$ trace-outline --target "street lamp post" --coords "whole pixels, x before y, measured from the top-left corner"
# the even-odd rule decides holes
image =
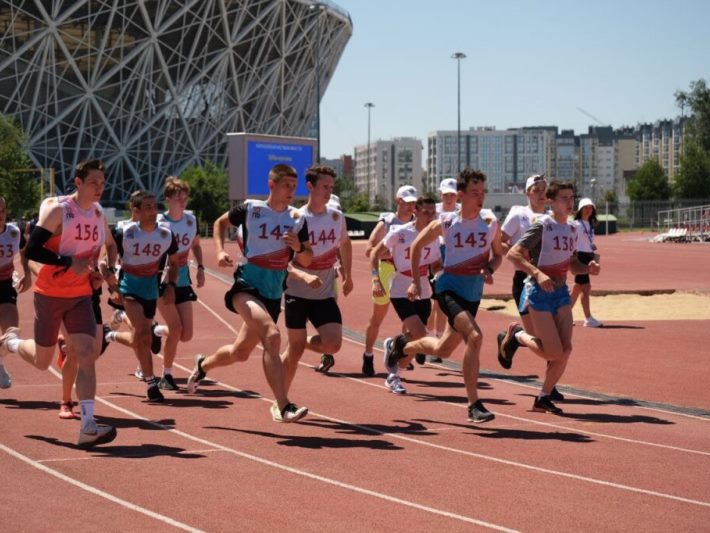
[[[371,136],[371,109],[376,106],[371,102],[366,102],[363,106],[367,108],[368,118],[367,148],[367,159],[366,157],[367,165],[367,188],[368,204],[370,201],[370,164]]]
[[[315,2],[309,6],[309,11],[316,12],[317,20],[317,41],[314,50],[314,57],[316,80],[316,131],[317,135],[316,158],[317,163],[321,163],[321,137],[320,114],[320,95],[321,63],[320,59],[321,31],[321,14],[326,6],[319,2]]]
[[[451,59],[456,59],[457,63],[457,171],[461,172],[461,147],[460,143],[461,131],[461,102],[460,79],[460,62],[467,57],[463,52],[457,52],[451,55]]]

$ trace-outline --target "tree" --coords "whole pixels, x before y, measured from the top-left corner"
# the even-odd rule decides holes
[[[8,212],[8,218],[20,218],[24,213],[38,210],[40,198],[40,187],[39,180],[33,178],[31,174],[16,171],[18,169],[32,167],[31,159],[28,154],[26,136],[16,121],[12,118],[0,115],[0,194],[6,198]]]
[[[635,201],[642,200],[666,200],[670,198],[670,185],[662,167],[656,160],[650,159],[639,168],[629,182],[627,186],[627,191],[630,198]]]
[[[180,174],[180,178],[189,183],[191,189],[188,207],[195,212],[201,227],[212,224],[216,219],[229,209],[228,180],[227,171],[208,160],[203,166],[191,166]]]
[[[692,140],[688,140],[684,146],[683,153],[681,157],[680,170],[674,181],[673,188],[675,198],[691,199],[696,198],[703,199],[710,198],[710,152],[703,150],[697,143]]]
[[[710,198],[710,89],[703,79],[691,82],[689,92],[679,91],[675,92],[676,102],[683,111],[687,107],[691,108],[684,134],[684,144],[679,173],[676,177],[674,185],[674,195],[678,198]]]

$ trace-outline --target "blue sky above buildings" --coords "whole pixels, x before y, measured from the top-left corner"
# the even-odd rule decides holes
[[[615,127],[680,115],[672,93],[679,89],[687,89],[692,80],[704,78],[710,81],[710,2],[699,0],[660,1],[618,0],[597,0],[593,2],[501,0],[494,2],[475,0],[339,0],[338,4],[351,13],[354,31],[321,104],[322,155],[330,158],[352,153],[354,146],[367,142],[367,112],[363,103],[372,101],[372,139],[411,136],[421,137],[426,150],[426,134],[437,129],[457,129],[456,61],[449,57],[459,50],[468,56],[461,63],[461,130],[477,126],[495,126],[499,129],[538,125],[552,125],[582,133],[593,123],[578,107]]]

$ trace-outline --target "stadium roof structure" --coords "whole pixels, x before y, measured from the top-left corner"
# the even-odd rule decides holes
[[[71,180],[76,163],[89,156],[103,159],[108,168],[105,199],[123,202],[136,187],[159,193],[165,176],[178,173],[188,166],[210,160],[226,167],[226,133],[241,132],[307,137],[317,111],[317,95],[323,94],[353,30],[349,14],[330,1],[282,0],[91,0],[30,2],[21,0],[0,0],[0,112],[16,118],[28,136],[31,158],[38,167],[56,167],[59,191]]]

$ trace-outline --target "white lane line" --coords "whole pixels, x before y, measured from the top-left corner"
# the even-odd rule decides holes
[[[602,433],[590,431],[574,426],[568,426],[531,419],[508,414],[498,411],[492,411],[498,416],[524,422],[531,424],[572,431],[597,437],[660,448],[687,453],[696,454],[710,457],[710,452],[699,450],[685,448],[642,440],[628,438]],[[384,386],[378,385],[350,376],[342,375],[332,371],[330,373],[346,379],[380,388],[387,389]],[[698,418],[692,415],[688,415],[639,406],[634,406],[634,408],[642,408],[652,410],[660,411],[668,415],[677,415]],[[467,407],[460,404],[445,402],[439,402],[460,409],[466,409]],[[504,380],[498,380],[505,384],[514,385],[533,388],[528,385],[516,383]],[[431,365],[441,369],[452,370],[447,367],[436,365]],[[351,339],[346,339],[356,344],[363,346],[364,345]],[[574,396],[582,398],[593,399],[575,394]],[[305,363],[299,363],[308,366],[312,366]],[[700,418],[702,420],[706,421],[706,419]],[[374,349],[381,351],[377,348]]]
[[[305,471],[225,446],[210,441],[182,431],[158,423],[129,410],[118,406],[102,398],[96,398],[102,403],[133,418],[143,421],[155,427],[175,434],[187,439],[237,456],[264,465],[344,489],[426,512],[499,531],[513,532],[517,531],[499,525],[420,504],[409,500],[405,500],[382,493]]]
[[[166,516],[117,497],[107,492],[77,480],[32,459],[0,443],[0,449],[9,455],[45,473],[53,476],[63,481],[79,488],[94,495],[105,499],[131,510],[145,515],[149,517],[174,527],[182,530],[196,533],[203,531]]]
[[[700,450],[690,449],[669,445],[647,441],[622,437],[603,433],[590,431],[573,426],[568,426],[531,419],[494,411],[496,415],[502,417],[537,425],[570,431],[574,431],[580,433],[601,438],[664,449],[710,457],[710,452]],[[225,320],[209,306],[200,300],[198,302],[236,335],[238,334],[237,330]],[[383,386],[350,376],[345,376],[334,372],[330,372],[334,375],[362,384],[382,389],[387,389]],[[440,402],[464,410],[466,406],[444,402]],[[343,336],[343,339],[357,345],[364,346],[363,344]],[[516,383],[503,380],[500,380],[504,383],[512,385],[521,385]],[[310,368],[314,367],[304,362],[299,362],[299,364]],[[661,411],[666,414],[681,414],[665,411]],[[183,367],[189,374],[193,370]],[[439,367],[449,370],[447,367]],[[525,387],[531,387],[528,385],[522,385]],[[383,351],[382,350],[374,348],[379,351]]]
[[[81,457],[61,458],[51,459],[35,460],[41,464],[64,462],[86,461],[99,460],[110,458],[111,457],[92,455],[91,456]],[[222,450],[211,448],[210,449],[186,450],[179,452],[181,454],[189,454],[223,452]],[[154,456],[148,453],[135,453],[133,454],[125,454],[120,456],[119,459],[128,458],[145,458]],[[170,456],[170,454],[165,454],[165,456]]]
[[[458,454],[543,473],[623,490],[706,507],[710,507],[710,502],[701,501],[674,495],[613,482],[546,468],[469,451],[437,444],[391,432],[385,432],[372,428],[311,411],[309,411],[309,415],[346,425],[357,429],[364,430],[372,434],[391,437],[412,443]],[[245,393],[243,390],[223,382],[213,381],[215,385],[225,388],[234,392]],[[273,400],[259,395],[258,399],[273,404]],[[188,372],[192,371],[178,364],[174,365]],[[527,423],[527,419],[511,416]],[[100,399],[108,405],[112,405],[105,400]],[[562,428],[568,430],[572,428]]]

